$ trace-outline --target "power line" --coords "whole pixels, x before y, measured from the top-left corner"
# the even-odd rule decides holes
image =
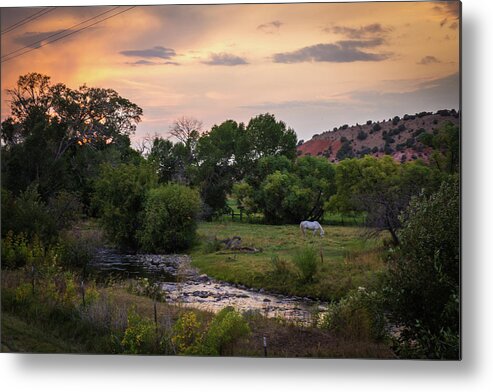
[[[52,7],[54,8],[44,9],[43,9],[37,12],[30,16],[23,19],[9,27],[0,32],[2,33],[0,34],[5,34],[18,28],[28,23],[45,15],[50,12],[54,11],[56,8]]]
[[[116,6],[109,10],[103,12],[95,16],[81,22],[61,31],[59,31],[35,42],[33,42],[23,47],[2,56],[1,57],[2,59],[10,56],[11,55],[23,50],[29,48],[48,40],[48,39],[66,32],[71,30],[76,27],[84,24],[90,21],[98,18],[103,15],[115,10],[116,9],[120,7],[121,6]]]
[[[137,7],[138,6],[133,6],[129,8],[112,15],[101,20],[95,22],[89,25],[74,31],[68,33],[45,43],[40,45],[39,47],[32,48],[22,53],[20,53],[14,56],[1,61],[0,62],[1,63],[11,60],[17,57],[21,56],[34,50],[38,49],[47,45],[53,43],[69,36],[80,32],[84,30],[97,24],[112,18],[130,10]]]

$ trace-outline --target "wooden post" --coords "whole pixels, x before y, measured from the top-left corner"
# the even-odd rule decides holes
[[[84,308],[86,305],[85,296],[85,292],[84,279],[83,281],[82,279],[81,284],[82,300]]]
[[[34,295],[35,291],[35,267],[36,266],[32,265],[32,292]]]
[[[263,342],[264,352],[264,356],[267,357],[267,340],[266,336],[263,336]]]

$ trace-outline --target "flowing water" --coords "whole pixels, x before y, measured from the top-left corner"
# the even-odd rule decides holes
[[[112,249],[104,248],[98,251],[94,259],[89,266],[90,271],[101,278],[107,278],[120,279],[145,277],[158,283],[165,295],[166,301],[171,304],[179,304],[183,306],[216,312],[227,306],[232,306],[241,311],[258,311],[268,317],[277,317],[303,324],[311,323],[313,311],[320,310],[326,310],[325,305],[307,298],[284,296],[265,292],[261,289],[257,290],[216,280],[204,274],[199,274],[197,270],[190,266],[190,257],[186,255],[121,254]]]

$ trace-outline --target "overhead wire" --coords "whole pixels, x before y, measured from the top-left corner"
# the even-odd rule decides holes
[[[1,56],[1,58],[5,58],[11,56],[11,55],[26,49],[31,48],[35,45],[39,44],[53,37],[61,34],[73,29],[90,21],[99,18],[99,17],[108,13],[120,7],[121,6],[116,6],[109,10],[103,12],[95,16],[85,20],[70,27],[52,34],[37,41],[30,43],[27,45],[16,50]]]
[[[37,47],[32,48],[23,52],[13,56],[0,61],[0,63],[6,62],[35,50],[40,49],[40,48],[58,41],[72,35],[80,32],[88,28],[107,20],[129,11],[138,6],[131,6],[131,7],[97,21],[86,26],[71,32],[49,41],[41,44]],[[30,46],[28,45],[23,48],[26,49]]]
[[[32,15],[21,20],[6,28],[0,32],[2,35],[14,30],[24,25],[45,15],[50,12],[54,11],[57,8],[53,7],[48,9],[45,8],[37,12]]]

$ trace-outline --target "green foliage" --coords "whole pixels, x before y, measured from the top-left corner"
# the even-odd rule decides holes
[[[317,263],[318,256],[317,252],[315,248],[311,246],[304,246],[296,251],[293,257],[293,263],[299,269],[300,278],[303,283],[309,283],[313,281],[318,269],[318,261]]]
[[[203,355],[211,355],[215,356],[228,354],[233,356],[233,347],[239,340],[247,336],[251,333],[247,322],[239,312],[235,311],[233,307],[225,307],[215,316],[209,325],[206,333],[199,353]]]
[[[400,117],[399,116],[395,116],[394,118],[393,116],[392,123],[394,126],[398,124],[400,120]]]
[[[382,306],[382,301],[376,291],[369,291],[362,287],[357,290],[351,291],[343,298],[339,301],[330,304],[327,311],[323,312],[318,315],[318,326],[334,332],[345,339],[353,341],[378,340],[384,338],[386,334],[385,327],[385,319]]]
[[[200,353],[203,337],[203,327],[201,322],[197,318],[196,314],[191,311],[183,313],[176,322],[173,327],[172,342],[175,347],[178,354],[191,355]]]
[[[366,212],[366,222],[368,226],[381,230],[388,230],[396,244],[398,242],[397,231],[400,226],[399,215],[407,206],[412,196],[417,194],[423,189],[435,189],[439,186],[442,176],[431,168],[419,162],[412,162],[404,164],[397,163],[390,157],[377,158],[369,156],[359,159],[344,160],[337,165],[335,179],[337,191],[328,204],[329,209],[340,211],[357,211]]]
[[[359,140],[365,140],[367,138],[368,134],[362,130],[361,129],[358,133],[357,138]]]
[[[129,312],[127,318],[127,324],[121,344],[123,348],[123,353],[130,354],[144,354],[155,353],[156,345],[156,327],[152,321],[137,314],[133,307]]]
[[[263,212],[266,223],[279,223],[298,222],[303,219],[316,220],[322,218],[324,211],[324,201],[335,191],[334,182],[335,170],[331,164],[324,158],[306,156],[300,158],[293,164],[284,157],[268,157],[260,159],[255,170],[246,180],[248,185],[240,184],[235,188],[240,204],[246,208],[247,213],[258,211]]]
[[[53,262],[56,258],[56,253],[54,249],[45,250],[43,244],[39,238],[35,235],[31,240],[22,232],[16,235],[14,235],[12,231],[8,231],[4,239],[2,239],[1,252],[2,268],[13,269],[23,267],[27,265],[42,265],[46,261]]]
[[[401,245],[391,262],[389,268],[389,279],[385,294],[396,322],[403,325],[405,329],[402,335],[403,342],[408,344],[414,340],[417,344],[417,351],[429,358],[440,358],[457,359],[459,355],[459,314],[460,230],[460,189],[458,177],[454,176],[442,184],[438,191],[430,196],[422,195],[412,200],[402,219],[403,226],[400,233]]]
[[[141,228],[138,235],[140,243],[143,249],[149,252],[172,252],[187,249],[195,239],[196,219],[200,209],[200,200],[198,192],[186,186],[175,184],[161,186],[157,188],[150,190],[145,206]]]
[[[135,249],[138,247],[137,232],[142,226],[142,213],[148,191],[157,183],[156,175],[151,166],[144,164],[138,165],[124,164],[114,167],[105,163],[102,168],[100,177],[96,180],[94,202],[98,207],[101,223],[108,237],[119,247]]]
[[[347,140],[343,142],[336,155],[336,158],[340,161],[341,161],[347,158],[351,158],[354,157],[354,153],[352,147],[352,145],[350,141]],[[374,124],[377,125],[379,124]]]
[[[290,159],[296,158],[296,147],[297,137],[295,132],[292,128],[287,128],[286,124],[282,121],[276,121],[275,116],[268,113],[256,116],[249,121],[246,131],[248,139],[252,144],[252,151],[255,158],[260,158],[266,156],[272,156],[283,155]]]

